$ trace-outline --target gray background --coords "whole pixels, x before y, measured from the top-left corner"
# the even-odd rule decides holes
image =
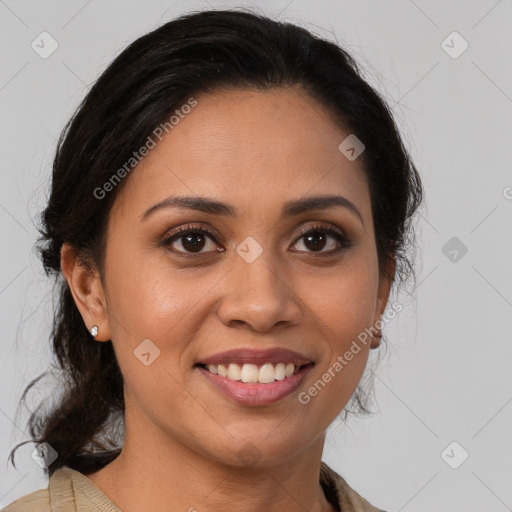
[[[377,413],[366,419],[350,419],[346,425],[332,424],[323,458],[366,498],[389,511],[473,511],[500,512],[512,509],[512,371],[511,315],[512,301],[512,182],[511,163],[512,69],[512,1],[333,1],[277,0],[257,3],[260,9],[273,16],[299,23],[329,39],[336,39],[361,62],[370,82],[388,98],[424,181],[427,197],[419,222],[418,284],[413,297],[400,296],[405,309],[385,329],[391,346],[380,362],[376,378]],[[236,2],[94,1],[47,2],[0,0],[0,24],[2,63],[0,72],[1,136],[0,240],[1,248],[0,293],[1,328],[0,467],[0,506],[47,484],[42,471],[29,456],[34,446],[29,444],[18,451],[18,472],[5,462],[13,444],[28,439],[25,408],[17,416],[16,409],[24,385],[47,368],[50,360],[48,337],[52,310],[51,289],[32,247],[37,235],[34,225],[45,200],[52,156],[58,134],[90,85],[111,60],[132,40],[187,10],[256,4]],[[60,46],[51,56],[43,60],[30,46],[43,30],[49,32]],[[464,42],[456,36],[441,43],[455,30],[470,44],[467,50],[454,59],[444,50],[459,53]],[[49,388],[34,393],[28,403],[33,407]],[[455,470],[462,459],[464,449],[470,457]],[[455,440],[459,445],[443,450]]]

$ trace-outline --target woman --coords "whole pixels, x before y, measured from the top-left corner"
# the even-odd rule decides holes
[[[31,416],[30,427],[50,479],[48,488],[14,501],[6,510],[213,511],[235,506],[242,511],[378,511],[321,460],[326,428],[353,404],[366,411],[359,384],[371,350],[379,348],[390,290],[414,273],[405,250],[414,237],[410,222],[422,199],[422,185],[384,101],[362,78],[353,59],[344,50],[297,27],[243,11],[206,11],[183,16],[138,39],[118,56],[92,88],[61,136],[54,164],[51,194],[43,218],[41,255],[46,271],[57,275],[61,292],[52,335],[54,350],[63,371],[64,387],[52,410]]]

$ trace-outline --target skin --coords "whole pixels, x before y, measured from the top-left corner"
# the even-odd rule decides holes
[[[337,147],[350,132],[333,123],[326,110],[297,87],[267,91],[223,91],[197,97],[198,105],[149,153],[127,179],[109,215],[104,280],[81,264],[72,247],[65,243],[62,250],[62,269],[87,328],[100,327],[95,343],[112,340],[125,382],[125,439],[121,456],[88,478],[125,512],[168,510],[220,511],[231,505],[242,511],[333,511],[319,483],[319,471],[326,430],[347,403],[363,374],[370,348],[377,348],[379,340],[369,343],[305,406],[297,400],[298,393],[308,389],[350,346],[356,336],[379,320],[384,312],[392,281],[379,272],[368,185],[360,158],[350,162]],[[264,348],[285,347],[308,355],[316,364],[297,391],[273,405],[252,407],[236,404],[215,390],[192,365],[209,355],[235,348]],[[142,212],[171,195],[206,196],[230,204],[239,211],[236,217],[221,216],[184,209],[163,208],[141,221]],[[340,194],[355,204],[363,220],[346,208],[337,206],[280,220],[280,210],[285,201],[325,194]],[[209,226],[221,236],[214,241],[207,237],[198,259],[188,260],[181,254],[194,254],[181,237],[166,247],[158,244],[172,228],[188,224]],[[340,228],[351,241],[350,247],[323,257],[339,245],[333,235],[325,235],[325,245],[316,250],[298,230],[318,225]],[[249,265],[234,249],[249,235],[261,245],[263,253]],[[160,349],[160,355],[147,367],[134,354],[134,349],[148,337]],[[251,442],[258,463],[247,466],[237,452]]]

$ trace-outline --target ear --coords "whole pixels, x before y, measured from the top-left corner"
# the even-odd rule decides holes
[[[396,260],[393,256],[389,262],[385,272],[381,273],[379,277],[379,284],[377,298],[377,304],[374,321],[372,325],[376,325],[378,321],[380,323],[382,315],[383,315],[388,301],[390,292],[394,278],[396,266]],[[382,339],[374,336],[370,348],[373,349],[378,348]]]
[[[94,339],[97,341],[109,341],[111,336],[107,313],[107,304],[103,288],[98,271],[90,268],[83,264],[77,256],[75,248],[68,243],[64,243],[61,250],[61,268],[64,276],[68,284],[76,305],[80,313],[89,332],[94,325],[98,326],[98,334]]]

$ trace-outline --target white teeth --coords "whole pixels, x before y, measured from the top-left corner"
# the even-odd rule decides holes
[[[238,364],[229,364],[227,372],[227,376],[230,380],[234,380],[237,381],[241,380],[241,370]]]
[[[256,365],[252,364],[244,364],[241,371],[241,380],[244,382],[258,382],[258,368]]]
[[[283,380],[285,377],[286,376],[285,371],[285,364],[283,363],[278,363],[275,367],[275,374],[274,378],[277,380]]]
[[[269,383],[274,382],[274,376],[275,374],[273,365],[271,363],[267,363],[262,366],[259,371],[258,377],[258,381],[261,383]]]
[[[257,365],[248,363],[241,365],[232,363],[228,365],[207,365],[208,372],[231,380],[240,381],[247,383],[270,383],[276,380],[280,381],[291,376],[295,373],[296,367],[293,363],[277,363],[275,366],[271,363],[267,363],[259,367]]]

